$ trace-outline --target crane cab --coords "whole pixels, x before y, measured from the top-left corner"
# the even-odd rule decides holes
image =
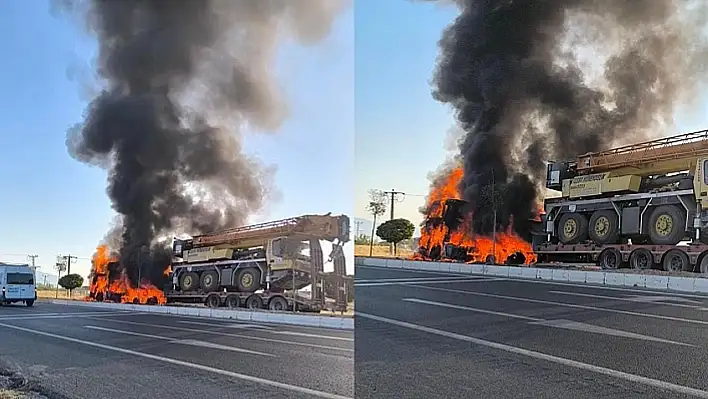
[[[698,160],[693,181],[693,187],[697,203],[700,204],[701,210],[708,210],[708,157]]]

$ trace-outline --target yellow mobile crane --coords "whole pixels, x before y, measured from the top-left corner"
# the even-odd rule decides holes
[[[306,215],[194,236],[187,240],[173,239],[173,261],[171,275],[171,287],[165,291],[168,302],[202,302],[211,307],[226,306],[232,308],[243,306],[250,308],[267,308],[273,310],[284,310],[298,304],[298,308],[319,311],[325,307],[325,280],[335,286],[334,295],[336,310],[345,310],[347,305],[347,286],[346,265],[342,247],[350,238],[350,221],[346,215]],[[334,266],[334,273],[325,273],[323,268],[324,262],[320,240],[332,241],[332,252],[329,257]],[[294,296],[294,291],[311,285],[310,299]],[[285,291],[290,291],[293,295],[285,295]]]
[[[542,227],[534,237],[534,248],[541,261],[595,261],[605,268],[616,268],[627,262],[634,268],[650,268],[660,263],[666,271],[693,271],[698,264],[701,272],[708,273],[708,200],[708,130],[694,132],[577,156],[574,160],[562,162],[550,162],[548,166],[546,188],[562,192],[561,197],[545,199]],[[676,245],[684,241],[690,241],[689,245]]]

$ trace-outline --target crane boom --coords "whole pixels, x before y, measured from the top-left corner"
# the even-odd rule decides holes
[[[575,168],[578,174],[586,174],[606,172],[623,173],[633,173],[639,175],[645,175],[675,172],[692,169],[697,159],[708,154],[708,130],[703,130],[649,141],[637,144],[627,145],[604,151],[584,154],[577,157]]]
[[[332,241],[336,239],[340,241],[345,242],[349,240],[349,220],[346,215],[334,216],[327,215],[306,215],[263,223],[239,227],[216,232],[193,236],[192,240],[195,247],[225,244],[244,240],[262,238],[272,238],[280,236],[288,236],[297,235]]]

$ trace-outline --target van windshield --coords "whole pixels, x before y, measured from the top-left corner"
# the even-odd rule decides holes
[[[29,285],[34,284],[34,278],[33,274],[29,273],[7,273],[7,284],[27,284]]]

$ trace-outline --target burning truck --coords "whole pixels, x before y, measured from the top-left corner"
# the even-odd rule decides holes
[[[436,181],[431,190],[424,211],[425,219],[422,225],[418,252],[412,257],[417,260],[452,261],[471,263],[486,263],[531,264],[537,260],[530,242],[532,237],[523,237],[514,232],[511,224],[505,229],[498,231],[490,236],[474,233],[472,227],[473,214],[469,203],[461,199],[458,188],[463,174],[462,168],[458,167],[453,169]]]

